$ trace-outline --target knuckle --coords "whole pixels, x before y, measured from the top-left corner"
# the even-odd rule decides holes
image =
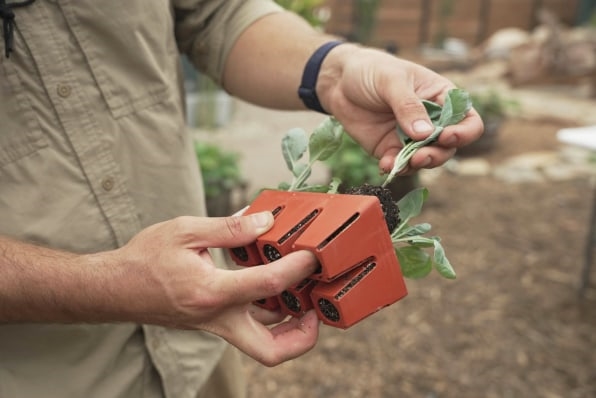
[[[273,350],[266,350],[268,351],[262,353],[260,357],[258,359],[259,362],[265,366],[269,367],[273,367],[278,365],[283,362],[284,362],[284,359]]]
[[[188,310],[189,308],[194,311],[199,310],[205,313],[213,313],[225,306],[225,301],[224,297],[218,294],[213,294],[208,292],[196,290],[187,298],[183,300],[179,303],[179,306]]]
[[[185,232],[189,229],[190,221],[190,217],[188,216],[179,216],[177,217],[176,217],[171,220],[171,224],[175,231],[180,232]]]
[[[263,276],[262,285],[263,293],[271,296],[279,294],[285,289],[285,285],[281,277],[274,273],[268,273]]]
[[[226,217],[225,220],[226,228],[229,233],[232,237],[235,237],[241,234],[243,229],[242,226],[241,218],[239,217]]]
[[[401,110],[404,114],[412,115],[421,114],[426,114],[425,110],[419,99],[410,97],[404,99],[400,102],[399,106]]]

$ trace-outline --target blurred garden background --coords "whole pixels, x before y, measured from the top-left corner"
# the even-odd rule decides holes
[[[317,346],[305,356],[271,369],[245,359],[251,397],[471,397],[596,398],[596,269],[586,272],[596,245],[593,241],[596,177],[596,120],[596,0],[278,0],[281,5],[308,18],[318,28],[352,41],[370,45],[425,65],[444,74],[473,95],[474,104],[485,120],[486,132],[480,141],[458,152],[453,160],[441,167],[398,180],[401,188],[425,186],[431,193],[419,219],[432,225],[459,277],[451,282],[432,274],[420,280],[406,280],[410,295],[344,331],[324,326]],[[292,127],[311,131],[326,117],[312,112],[286,112],[263,109],[235,99],[187,66],[187,122],[194,131],[212,216],[230,214],[248,203],[258,190],[291,179],[280,150],[282,136]],[[380,182],[375,162],[347,139],[340,153],[327,163],[316,165],[311,181],[324,183],[338,175],[350,185]]]

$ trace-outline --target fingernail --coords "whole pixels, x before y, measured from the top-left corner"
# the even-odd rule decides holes
[[[250,215],[250,218],[253,224],[256,228],[258,230],[264,229],[268,229],[269,226],[273,217],[271,213],[266,211],[265,212],[261,212]]]
[[[444,145],[450,147],[454,147],[458,144],[457,143],[458,140],[456,136],[452,136],[445,140]]]
[[[426,157],[426,158],[423,163],[422,161],[420,168],[421,166],[421,168],[428,167],[432,162],[432,158],[430,157]]]
[[[414,132],[418,134],[428,134],[432,132],[433,128],[431,124],[424,120],[418,120],[413,123],[412,127]]]

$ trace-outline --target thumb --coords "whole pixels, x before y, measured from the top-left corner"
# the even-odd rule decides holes
[[[273,226],[274,218],[271,212],[266,211],[243,216],[215,217],[198,219],[193,228],[194,244],[200,247],[212,247],[231,248],[240,246],[251,243],[260,235],[267,231]]]
[[[420,99],[415,95],[409,96],[404,96],[401,94],[392,108],[400,126],[405,133],[414,140],[418,141],[423,139],[432,133],[434,129],[425,107]]]

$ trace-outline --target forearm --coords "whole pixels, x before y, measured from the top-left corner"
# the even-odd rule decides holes
[[[2,237],[0,237],[0,323],[23,322],[57,322],[61,323],[84,322],[102,322],[120,320],[122,315],[116,305],[118,300],[114,283],[122,280],[122,275],[118,275],[118,268],[106,262],[105,255],[79,255],[45,248]]]
[[[279,109],[305,109],[297,93],[304,67],[308,59],[319,46],[326,42],[337,38],[317,31],[302,19],[289,12],[269,14],[255,22],[241,34],[229,55],[224,71],[223,80],[224,87],[235,96],[259,105]],[[334,62],[333,58],[341,52],[336,47],[324,62],[325,76],[332,77],[340,72],[333,68],[328,68]],[[323,80],[320,84],[326,84]]]

